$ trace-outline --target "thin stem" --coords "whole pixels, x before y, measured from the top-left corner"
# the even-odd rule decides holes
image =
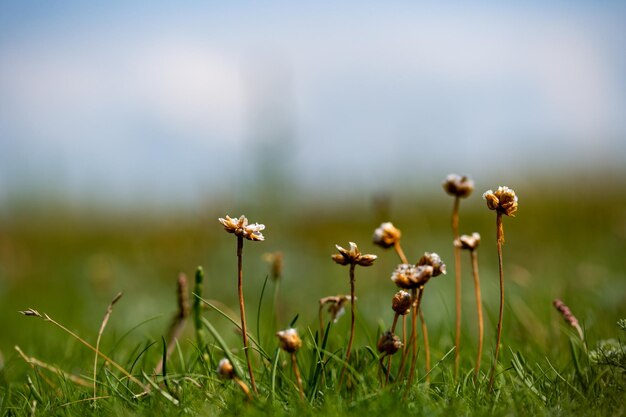
[[[412,333],[411,337],[412,349],[412,358],[410,370],[409,375],[409,379],[407,385],[407,392],[411,385],[414,377],[417,358],[417,345],[416,341],[417,331],[416,325],[417,319],[417,314],[419,310],[423,293],[425,288],[423,286],[419,288],[419,292],[416,296],[417,289],[412,289],[413,302],[412,323]]]
[[[402,263],[407,264],[408,264],[408,260],[402,248],[399,240],[397,240],[394,244],[394,248],[396,252]]]
[[[401,360],[400,364],[398,368],[398,374],[396,378],[398,381],[402,378],[404,371],[404,367],[408,351],[407,341],[406,320],[407,315],[402,315],[403,338],[403,344]]]
[[[233,377],[234,382],[238,384],[242,390],[246,395],[248,399],[248,400],[252,400],[252,396],[250,392],[250,390],[244,381],[243,381],[239,378],[235,376],[236,377]]]
[[[461,328],[461,258],[460,249],[454,244],[455,276],[455,308],[456,314],[455,337],[455,352],[454,375],[456,380],[458,376],[459,365],[460,361],[460,350]],[[459,238],[459,215],[460,197],[456,196],[454,202],[451,221],[454,238],[455,240]]]
[[[478,258],[476,250],[471,250],[470,255],[471,255],[473,274],[477,308],[478,326],[479,336],[477,357],[475,369],[475,379],[478,380],[482,355],[484,330],[481,293],[478,266]]]
[[[345,374],[346,366],[349,362],[353,341],[355,330],[355,279],[354,272],[356,263],[351,263],[349,272],[350,276],[351,298],[351,327],[349,340],[346,353],[345,361],[343,366],[339,384],[341,387],[343,380]]]
[[[489,391],[493,388],[496,366],[497,367],[501,338],[503,314],[504,296],[504,281],[503,272],[502,249],[502,244],[504,241],[504,236],[502,218],[502,213],[497,210],[497,245],[499,268],[500,292],[500,299],[499,318],[497,328],[497,337],[494,358],[490,374],[489,385]]]
[[[429,346],[428,329],[425,321],[423,312],[420,307],[419,314],[422,331],[425,350],[425,360],[426,382],[429,383],[430,381],[431,358]]]
[[[386,374],[385,385],[388,384],[390,375],[391,363],[392,357],[390,354],[387,363],[387,370]],[[399,315],[398,313],[395,313],[393,321],[391,328],[391,333],[395,335],[395,330],[396,328]],[[382,364],[382,360],[381,358],[381,362]]]
[[[318,316],[319,314],[320,333],[320,340],[323,340],[324,336],[324,332],[323,313],[323,304],[320,304],[319,309]]]
[[[258,393],[253,373],[249,355],[245,310],[243,290],[243,282],[242,284],[243,277],[242,262],[243,240],[243,236],[237,236],[237,247],[238,269],[238,292],[240,309],[241,321],[242,335],[245,355],[250,378],[250,383],[255,394]]]
[[[292,352],[291,355],[292,366],[294,374],[296,378],[297,384],[299,389],[300,399],[302,402],[305,399],[304,394],[302,379],[299,370],[297,363],[296,356],[295,352]]]
[[[93,379],[93,394],[94,402],[97,397],[97,365],[99,353],[99,349],[102,335],[112,313],[113,307],[116,302],[121,298],[122,294],[121,292],[114,297],[108,306],[102,321],[98,334],[96,343],[96,347],[94,360]]]

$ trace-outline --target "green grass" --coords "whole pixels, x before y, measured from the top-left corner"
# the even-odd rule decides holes
[[[589,352],[605,339],[625,339],[626,333],[615,323],[626,315],[626,280],[623,259],[626,247],[626,192],[606,194],[566,190],[555,196],[551,189],[514,187],[520,196],[518,217],[505,219],[504,269],[507,286],[502,351],[495,392],[487,392],[487,377],[493,353],[498,304],[498,285],[494,213],[487,210],[478,192],[461,205],[461,233],[480,232],[483,237],[479,257],[485,314],[485,343],[481,378],[475,383],[472,368],[476,352],[477,332],[469,256],[463,253],[463,330],[460,379],[454,382],[454,277],[449,218],[452,200],[442,196],[394,200],[387,216],[372,208],[366,199],[326,205],[242,204],[230,207],[216,206],[185,215],[121,216],[30,209],[5,213],[0,226],[0,415],[260,415],[473,415],[624,415],[626,378],[623,347],[593,352],[593,359],[551,305],[553,298],[563,298],[583,325]],[[429,327],[433,367],[430,385],[425,382],[423,355],[418,358],[417,383],[406,392],[402,381],[381,388],[376,343],[379,334],[392,324],[391,298],[397,289],[388,278],[398,262],[394,254],[371,245],[372,231],[384,220],[390,220],[403,231],[403,248],[413,263],[426,251],[438,252],[448,265],[449,275],[432,279],[424,296],[423,307]],[[215,371],[219,359],[228,355],[246,381],[246,368],[237,326],[235,239],[223,232],[216,217],[244,212],[252,222],[266,223],[266,242],[246,242],[244,249],[244,285],[249,332],[254,339],[254,369],[261,394],[251,403],[233,381],[220,380]],[[351,369],[353,386],[337,388],[349,327],[349,311],[329,329],[327,342],[318,339],[317,307],[320,297],[349,293],[347,270],[330,261],[336,243],[344,245],[354,240],[364,252],[380,255],[373,267],[356,269],[357,325]],[[101,350],[151,388],[149,394],[134,398],[142,389],[102,359],[98,363],[98,400],[91,402],[92,388],[80,386],[53,372],[28,366],[13,348],[16,344],[27,354],[92,383],[94,353],[64,332],[41,319],[21,316],[16,311],[31,308],[48,314],[93,345],[108,303],[119,290],[124,292],[102,337]],[[203,302],[198,338],[192,315],[173,353],[166,363],[166,375],[151,375],[163,354],[163,341],[176,310],[176,279],[181,270],[187,274],[192,289],[195,270],[200,264],[206,271],[201,297],[218,309]],[[293,319],[304,343],[297,355],[308,399],[301,405],[287,353],[279,352],[275,331],[288,327]],[[279,306],[274,305],[275,282],[266,279],[270,267],[261,260],[263,252],[282,250],[286,264],[279,290]]]

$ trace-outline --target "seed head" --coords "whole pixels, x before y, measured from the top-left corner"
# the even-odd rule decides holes
[[[425,284],[433,275],[434,270],[432,266],[428,265],[415,266],[410,264],[399,264],[396,269],[392,274],[391,279],[398,287],[406,289],[412,289],[417,288]]]
[[[380,225],[375,231],[373,237],[373,243],[380,246],[384,248],[388,248],[393,246],[400,240],[401,236],[401,231],[394,226],[391,222],[385,222]]]
[[[332,260],[341,265],[357,264],[364,267],[372,265],[375,260],[376,260],[377,256],[372,254],[368,254],[362,255],[357,246],[354,242],[349,242],[350,247],[349,251],[339,245],[335,245],[340,254],[331,254]]]
[[[500,186],[495,192],[491,190],[486,191],[483,195],[483,197],[486,201],[487,205],[490,210],[495,210],[508,216],[513,216],[517,210],[518,206],[518,198],[513,190],[505,186]]]
[[[450,195],[455,196],[460,198],[464,198],[469,197],[474,189],[474,183],[471,179],[466,176],[462,176],[455,174],[449,174],[446,178],[442,185],[445,191]]]
[[[398,336],[394,335],[391,331],[387,331],[382,334],[377,343],[377,348],[380,353],[384,353],[387,355],[391,355],[395,354],[398,350],[402,348],[403,344]]]
[[[426,265],[431,266],[433,269],[432,278],[442,274],[446,274],[446,266],[443,262],[438,254],[433,252],[431,253],[425,252],[423,256],[418,260],[417,266],[421,266]]]
[[[293,328],[288,329],[284,330],[275,333],[279,340],[280,347],[287,352],[292,353],[296,352],[302,345],[302,341],[298,335],[297,330]]]
[[[479,246],[481,237],[479,233],[474,232],[472,235],[462,235],[458,238],[454,240],[455,247],[462,249],[475,250]]]
[[[26,316],[30,316],[42,318],[44,317],[36,310],[32,309],[26,309],[28,310],[20,311],[18,312]]]
[[[248,224],[248,219],[243,215],[238,218],[240,219],[234,219],[226,215],[225,218],[218,218],[218,219],[228,233],[232,233],[252,241],[263,241],[264,237],[261,231],[265,229],[265,225],[256,223],[252,224]]]
[[[401,315],[405,315],[409,314],[412,301],[411,296],[407,291],[400,290],[393,296],[392,301],[392,308],[395,313]]]
[[[225,379],[233,379],[235,376],[235,371],[233,366],[230,361],[226,358],[222,358],[218,363],[217,372],[219,376]]]
[[[340,295],[338,296],[331,296],[325,297],[319,300],[320,306],[322,306],[325,304],[329,304],[327,312],[331,315],[331,319],[336,323],[340,317],[344,314],[345,310],[345,304],[351,300],[351,295]]]

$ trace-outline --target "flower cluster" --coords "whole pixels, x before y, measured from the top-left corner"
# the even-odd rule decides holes
[[[287,329],[275,333],[279,340],[280,347],[287,352],[292,353],[296,352],[302,346],[302,341],[298,334],[296,329],[292,328]]]
[[[472,235],[462,235],[457,239],[454,240],[454,246],[463,249],[470,250],[474,250],[478,247],[480,243],[481,237],[479,233],[474,232]]]
[[[489,209],[497,211],[508,216],[513,216],[517,210],[518,206],[518,198],[513,190],[505,186],[500,186],[495,192],[491,190],[486,191],[483,195],[483,197],[486,201]]]
[[[383,222],[375,231],[373,237],[373,243],[384,248],[389,248],[395,245],[400,240],[401,236],[401,231],[394,226],[391,222]]]
[[[238,218],[240,219],[234,219],[227,215],[223,218],[218,218],[218,219],[228,233],[232,233],[236,235],[252,241],[263,241],[264,237],[261,231],[265,229],[265,225],[256,223],[252,224],[248,224],[248,219],[243,215]]]
[[[446,178],[442,185],[445,191],[450,195],[455,196],[461,198],[468,198],[474,189],[474,183],[471,179],[466,176],[462,176],[455,174],[449,174]]]
[[[349,242],[350,249],[348,250],[338,245],[335,246],[339,252],[338,254],[333,254],[332,257],[333,261],[341,265],[346,265],[355,264],[366,267],[371,266],[376,259],[377,259],[377,255],[367,254],[362,255],[355,242]]]

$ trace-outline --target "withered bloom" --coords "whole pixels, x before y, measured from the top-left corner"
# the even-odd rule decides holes
[[[406,289],[415,289],[425,284],[434,274],[434,268],[429,265],[424,265],[416,266],[409,264],[400,264],[392,274],[391,279],[398,287]]]
[[[432,277],[438,276],[442,274],[446,274],[446,266],[438,254],[433,252],[425,252],[423,256],[418,260],[417,266],[430,266],[433,268]]]
[[[375,260],[376,260],[377,256],[372,254],[368,254],[362,255],[356,244],[353,242],[349,242],[350,249],[348,250],[338,245],[335,245],[340,254],[331,254],[332,260],[341,265],[347,265],[354,264],[366,267],[372,265]]]
[[[235,371],[233,366],[230,361],[226,358],[222,358],[219,362],[218,365],[217,372],[219,376],[225,379],[233,379],[235,376]]]
[[[461,235],[459,238],[454,240],[454,245],[461,249],[474,250],[478,247],[480,243],[481,237],[479,233],[474,232],[472,235]]]
[[[232,233],[252,241],[263,241],[264,237],[261,231],[265,229],[265,225],[256,223],[252,224],[248,224],[248,219],[243,215],[238,218],[240,219],[234,219],[226,215],[225,218],[218,218],[218,219],[228,233]]]
[[[400,240],[401,236],[401,231],[394,226],[391,222],[385,222],[380,225],[375,231],[373,237],[373,243],[380,246],[384,248],[389,248],[393,246]]]
[[[296,352],[302,346],[302,341],[298,335],[297,330],[293,328],[288,329],[284,330],[275,333],[279,340],[280,347],[287,352],[292,353]]]
[[[272,279],[276,281],[279,280],[282,275],[283,265],[283,256],[282,252],[275,252],[271,253],[265,253],[263,256],[263,260],[269,263],[271,267],[271,275]]]
[[[462,176],[455,174],[449,174],[446,178],[442,185],[445,191],[450,195],[455,196],[460,198],[464,198],[469,197],[474,189],[474,183],[471,179],[466,176]]]
[[[486,201],[487,205],[490,210],[495,210],[508,216],[513,216],[517,210],[518,206],[518,198],[513,190],[505,186],[500,186],[495,192],[491,190],[486,191],[483,195],[483,197]]]
[[[345,312],[345,304],[351,300],[351,295],[341,295],[339,296],[331,296],[325,297],[319,300],[321,309],[323,305],[328,304],[328,312],[331,316],[331,321],[336,322]]]
[[[395,335],[390,331],[387,331],[382,334],[377,343],[377,348],[380,353],[384,353],[387,355],[392,355],[396,353],[403,345],[399,337]]]
[[[399,315],[405,315],[409,314],[412,301],[411,294],[405,291],[400,290],[393,296],[392,303],[392,308],[395,313]]]

